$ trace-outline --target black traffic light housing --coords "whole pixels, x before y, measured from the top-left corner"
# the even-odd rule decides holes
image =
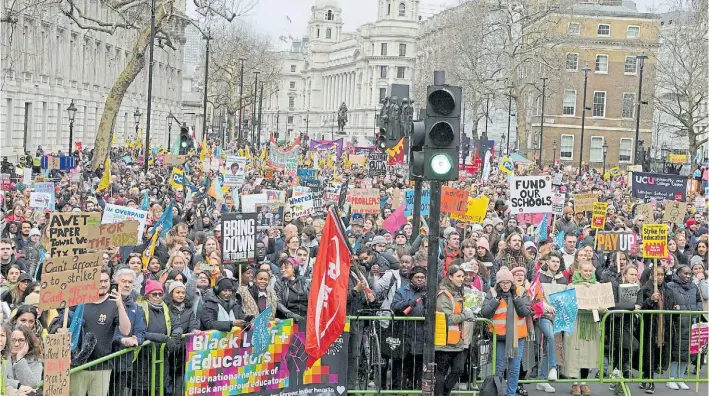
[[[460,125],[462,90],[460,86],[438,85],[430,85],[427,90],[427,101],[425,122],[424,157],[423,177],[428,180],[450,181],[458,179],[459,171],[458,165],[459,163],[461,142]]]
[[[184,125],[180,127],[180,131],[179,144],[180,142],[179,151],[179,155],[187,155],[192,148],[192,142],[191,138],[189,134],[189,129]]]
[[[425,121],[415,121],[411,123],[410,130],[410,143],[408,161],[409,159],[409,174],[410,180],[421,180],[424,174],[424,166],[425,162],[424,157],[424,147],[426,135]]]
[[[467,159],[470,155],[471,143],[471,138],[466,135],[463,135],[462,140],[461,154],[463,158],[463,163],[465,163]]]

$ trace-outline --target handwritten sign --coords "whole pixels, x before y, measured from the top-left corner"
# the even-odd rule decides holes
[[[293,218],[297,218],[301,216],[306,216],[315,212],[313,196],[310,194],[289,198],[289,204],[290,208]]]
[[[82,304],[96,302],[99,298],[98,294],[102,259],[102,253],[89,253],[85,254],[77,254],[70,257],[55,257],[47,258],[42,267],[40,298],[40,308],[43,310],[70,307]]]
[[[382,153],[371,151],[367,159],[367,168],[369,172],[369,177],[381,176],[386,175],[387,171],[387,161],[388,155],[386,152]]]
[[[70,391],[71,341],[71,333],[46,334],[44,341],[43,355],[44,371],[44,381],[43,386],[44,394],[55,396],[68,396]]]
[[[445,186],[443,186],[441,192],[441,212],[458,216],[465,216],[468,199],[468,191],[464,190],[456,189]]]
[[[572,286],[576,291],[576,296],[578,308],[584,310],[596,310],[600,308],[606,309],[615,306],[614,297],[611,283],[599,283],[595,284],[587,285],[584,284]]]
[[[594,202],[592,209],[592,218],[591,227],[595,229],[604,229],[606,221],[608,202]]]
[[[605,253],[619,251],[623,251],[632,253],[635,251],[637,242],[637,236],[632,232],[611,232],[599,231],[596,236],[596,251]]]
[[[665,206],[663,217],[663,222],[669,222],[675,224],[680,224],[684,222],[684,218],[687,210],[687,204],[684,202],[672,201],[668,201]]]
[[[510,194],[511,210],[513,214],[524,213],[548,213],[552,211],[552,185],[550,176],[546,175],[544,176],[518,176],[510,179]]]
[[[139,222],[139,226],[137,236],[138,241],[142,241],[142,237],[147,225],[148,213],[147,211],[137,209],[124,206],[120,206],[111,204],[106,204],[104,210],[101,222],[103,224],[110,224],[119,223],[128,220],[135,220]]]
[[[619,303],[627,303],[636,304],[638,292],[639,292],[639,285],[635,284],[619,284]]]
[[[667,225],[663,224],[643,224],[641,231],[643,246],[642,257],[647,258],[665,258],[668,254],[668,248],[667,244],[668,232]]]
[[[404,201],[405,206],[404,215],[408,217],[413,216],[414,210],[414,190],[405,190]],[[430,213],[430,190],[426,189],[427,190],[422,190],[421,199],[421,203],[420,216],[428,216]]]
[[[650,203],[646,203],[644,204],[638,204],[635,209],[635,215],[636,217],[640,216],[644,217],[646,222],[653,222],[654,220],[653,208],[651,204]]]
[[[342,184],[338,183],[328,183],[325,187],[323,194],[324,200],[329,201],[338,202],[339,200]]]
[[[88,250],[104,249],[110,247],[116,247],[134,245],[138,245],[138,233],[140,222],[136,220],[128,220],[118,223],[98,225],[98,234],[93,233],[88,241]]]
[[[94,212],[53,212],[50,217],[43,243],[48,252],[50,257],[65,256],[72,254],[85,253],[88,246],[88,239],[91,234],[97,233],[97,228],[101,221],[101,214]]]
[[[475,198],[469,197],[467,203],[465,214],[462,216],[456,214],[452,214],[450,218],[464,222],[473,223],[482,223],[487,213],[489,202],[489,198],[483,194],[482,196]]]
[[[593,211],[593,203],[597,202],[598,196],[597,194],[587,193],[589,194],[574,194],[573,198],[574,200],[574,209],[576,213],[589,211]]]
[[[554,333],[566,332],[572,334],[575,327],[578,310],[576,290],[572,288],[550,294],[549,298],[551,305],[555,308],[556,312],[554,319]]]
[[[379,192],[377,190],[367,189],[352,189],[348,191],[350,202],[352,207],[351,210],[352,213],[370,214],[377,214],[381,212]]]

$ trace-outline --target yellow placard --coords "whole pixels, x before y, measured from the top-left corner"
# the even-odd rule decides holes
[[[642,257],[647,258],[665,258],[668,254],[668,242],[667,244],[668,230],[667,225],[663,224],[643,224],[641,231],[642,239]]]
[[[476,198],[469,197],[466,209],[465,215],[463,216],[456,214],[452,214],[451,217],[452,219],[461,221],[469,223],[482,223],[485,218],[487,211],[489,203],[489,197],[483,195]]]

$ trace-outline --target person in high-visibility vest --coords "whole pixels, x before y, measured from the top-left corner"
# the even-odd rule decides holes
[[[436,297],[436,316],[435,325],[436,329],[435,348],[435,359],[436,363],[435,378],[435,395],[449,396],[464,370],[466,354],[464,353],[465,347],[463,336],[463,321],[474,319],[474,314],[470,308],[463,309],[463,285],[465,273],[458,265],[451,265],[447,270]]]
[[[497,350],[496,375],[501,377],[507,368],[507,383],[506,396],[515,396],[517,389],[521,362],[523,354],[527,329],[526,317],[532,315],[531,302],[525,292],[518,295],[512,272],[503,266],[496,274],[496,285],[487,294],[480,313],[482,316],[492,320],[494,329],[497,335]]]

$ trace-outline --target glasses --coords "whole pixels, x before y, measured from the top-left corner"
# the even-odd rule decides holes
[[[425,275],[416,275],[411,278],[413,279],[425,279]]]
[[[148,294],[150,295],[150,296],[158,298],[161,297],[163,297],[164,293],[160,292],[153,292]]]
[[[16,339],[14,338],[10,341],[14,344],[22,345],[26,343],[26,339],[22,338],[23,339]]]

